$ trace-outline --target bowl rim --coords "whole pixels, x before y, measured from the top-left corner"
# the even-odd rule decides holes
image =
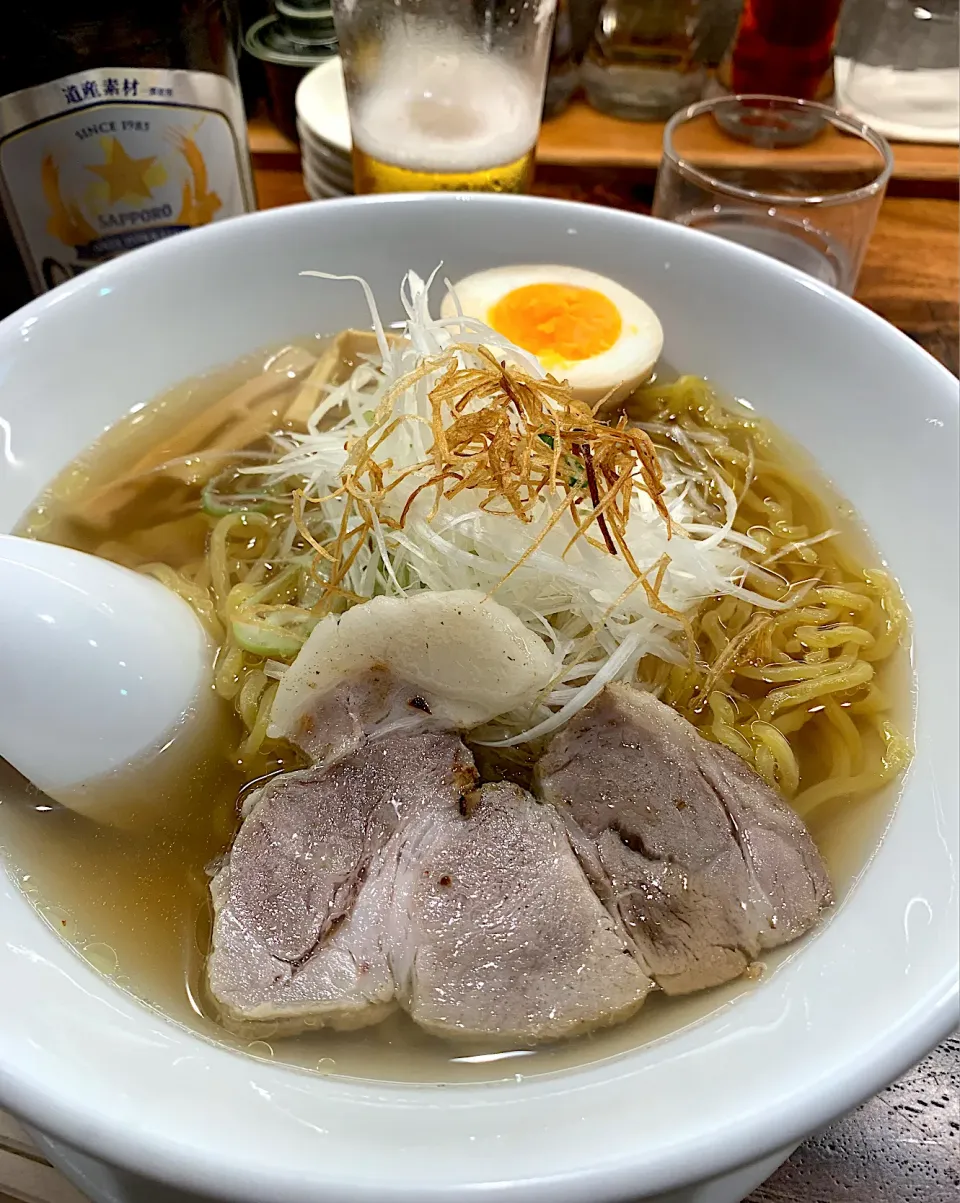
[[[734,1169],[771,1150],[786,1147],[852,1107],[903,1072],[956,1026],[959,986],[957,962],[913,1000],[913,1008],[891,1028],[873,1032],[872,1042],[839,1067],[828,1089],[772,1107],[750,1127],[732,1135],[721,1128],[708,1146],[683,1150],[695,1154],[698,1181]],[[94,1156],[175,1186],[257,1203],[271,1190],[276,1200],[305,1201],[315,1197],[318,1181],[298,1183],[270,1178],[259,1179],[245,1165],[242,1177],[235,1165],[178,1145],[166,1146],[161,1138],[137,1127],[119,1130],[85,1108],[80,1097],[65,1102],[53,1077],[41,1082],[36,1075],[16,1075],[0,1063],[0,1091],[4,1104],[50,1135]],[[638,1188],[638,1169],[644,1165],[644,1191],[668,1190],[691,1181],[688,1168],[678,1150],[665,1150],[652,1165],[632,1155],[575,1171],[470,1187],[418,1183],[368,1184],[365,1180],[325,1179],[324,1185],[341,1203],[381,1203],[385,1200],[434,1203],[479,1193],[517,1203],[552,1198],[556,1203],[631,1198]],[[500,197],[406,194],[333,200],[324,205],[324,212],[340,212],[345,207],[441,206],[445,208],[510,204],[535,214],[550,209],[561,209],[571,219],[625,223],[627,231],[642,232],[665,224],[642,216],[568,202],[529,197]],[[774,272],[795,286],[814,291],[840,313],[849,312],[883,338],[898,340],[905,353],[955,387],[953,376],[900,331],[849,298],[747,248],[726,243],[733,261],[747,259],[755,270]],[[26,319],[128,272],[130,257],[103,265],[63,285],[0,322],[0,342]],[[316,208],[308,203],[218,223],[141,250],[136,258],[143,266],[178,243],[185,255],[197,239],[227,239],[238,221],[282,225],[307,208],[316,221]],[[708,234],[673,225],[671,237],[714,243]],[[146,1018],[150,1012],[139,1003],[133,1003]],[[448,1099],[458,1088],[444,1087]]]

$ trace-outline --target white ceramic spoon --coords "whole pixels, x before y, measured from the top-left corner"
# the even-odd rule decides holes
[[[177,777],[188,771],[199,749],[210,747],[222,715],[211,686],[212,647],[198,619],[184,601],[155,580],[99,558],[51,544],[10,536],[0,536],[0,755],[50,798],[97,819],[121,824],[176,804]]]

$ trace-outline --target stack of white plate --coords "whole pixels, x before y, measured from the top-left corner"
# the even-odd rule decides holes
[[[352,144],[341,58],[333,57],[317,66],[303,78],[296,92],[297,126],[300,138],[304,181],[308,194],[313,200],[350,195],[354,193],[351,153]]]

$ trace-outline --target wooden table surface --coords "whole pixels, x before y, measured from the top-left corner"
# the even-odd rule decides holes
[[[950,1039],[901,1080],[820,1135],[808,1140],[772,1178],[753,1194],[747,1203],[953,1203],[960,1195],[960,1040]],[[958,206],[955,180],[897,181],[881,212],[856,293],[857,298],[908,333],[956,374],[958,370]],[[540,163],[534,188],[538,194],[616,206],[640,212],[649,211],[652,181],[649,170],[603,167],[573,169],[552,163]],[[46,1164],[14,1122],[0,1117],[0,1203],[84,1203],[80,1195]],[[306,201],[297,155],[277,145],[254,159],[261,208]]]

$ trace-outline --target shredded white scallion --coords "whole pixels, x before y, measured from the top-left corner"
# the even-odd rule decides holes
[[[600,541],[596,524],[584,539],[569,508],[544,536],[544,530],[564,501],[563,493],[542,489],[530,506],[527,522],[503,507],[481,508],[485,494],[471,487],[438,499],[436,486],[425,488],[403,512],[416,488],[431,480],[435,417],[430,394],[450,368],[490,370],[490,355],[538,381],[550,381],[537,361],[479,320],[462,316],[440,320],[430,314],[428,293],[439,268],[425,282],[411,270],[399,291],[406,320],[388,341],[369,286],[363,279],[304,272],[322,279],[355,281],[364,289],[383,363],[361,363],[346,382],[330,390],[307,422],[305,432],[276,436],[276,461],[240,469],[273,483],[286,482],[303,491],[304,514],[311,536],[324,546],[337,539],[346,508],[356,503],[369,509],[369,530],[338,586],[361,599],[384,594],[476,589],[493,596],[546,641],[556,665],[552,683],[532,713],[505,716],[487,742],[504,747],[549,734],[580,709],[609,681],[634,679],[640,659],[651,654],[670,662],[683,663],[682,618],[707,596],[732,595],[773,611],[780,605],[748,587],[741,548],[760,549],[758,542],[732,530],[739,500],[721,480],[724,520],[713,526],[695,503],[697,484],[672,456],[664,458],[664,503],[672,528],[642,484],[639,471],[623,535],[630,553],[650,584],[658,580],[656,605],[622,554],[612,554]],[[369,502],[341,490],[354,448],[376,446],[374,456],[386,487],[419,464],[417,470]],[[486,402],[468,399],[459,413],[479,411]]]

